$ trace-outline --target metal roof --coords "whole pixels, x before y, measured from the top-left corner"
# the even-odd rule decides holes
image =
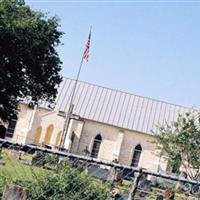
[[[76,90],[74,98],[74,109],[73,113],[79,115],[83,118],[92,120],[123,128],[141,132],[151,134],[155,129],[158,124],[162,125],[166,122],[169,123],[177,119],[178,114],[183,114],[191,109],[185,107],[157,100],[128,93],[96,85],[81,81],[79,81]],[[75,80],[67,78],[63,78],[63,80],[59,88],[57,97],[56,102],[56,109],[60,111],[68,111],[70,99],[75,82]]]

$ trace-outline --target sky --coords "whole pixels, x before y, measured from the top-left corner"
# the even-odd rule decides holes
[[[57,15],[60,19],[61,29],[65,33],[61,39],[63,45],[57,49],[63,63],[62,68],[62,75],[66,77],[75,78],[77,73],[80,62],[87,39],[90,26],[92,26],[92,35],[89,61],[83,63],[80,76],[80,80],[108,87],[143,96],[161,100],[177,104],[196,108],[200,107],[200,27],[200,1],[113,1],[89,1],[45,0],[27,0],[26,2],[33,10],[40,10],[44,12],[49,12],[49,16]]]

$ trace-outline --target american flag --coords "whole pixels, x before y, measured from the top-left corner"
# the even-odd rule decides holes
[[[83,59],[84,59],[88,62],[89,55],[90,43],[91,35],[91,31],[90,31],[86,45],[83,55]]]

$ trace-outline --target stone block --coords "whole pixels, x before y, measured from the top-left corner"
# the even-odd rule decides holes
[[[28,190],[19,186],[13,185],[6,185],[4,190],[2,200],[27,200],[28,198],[28,192],[29,194]]]
[[[21,156],[21,151],[15,150],[9,150],[9,155],[10,159],[19,160],[20,160]]]

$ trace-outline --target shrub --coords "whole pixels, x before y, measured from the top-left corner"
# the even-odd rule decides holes
[[[106,200],[109,190],[109,186],[104,183],[104,185],[99,181],[87,175],[83,171],[83,173],[66,165],[58,169],[57,173],[48,172],[42,173],[40,177],[34,181],[21,183],[29,189],[30,193],[29,199],[34,200],[66,200],[64,199],[77,200],[83,199],[86,200],[95,200],[97,199],[102,200]]]

